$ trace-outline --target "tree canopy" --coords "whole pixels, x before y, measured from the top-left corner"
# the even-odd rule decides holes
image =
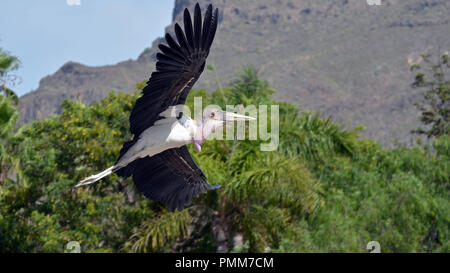
[[[90,187],[78,188],[73,187],[80,179],[109,167],[114,163],[123,142],[131,138],[128,126],[129,114],[139,94],[130,95],[112,92],[107,98],[90,106],[77,102],[64,101],[62,113],[24,126],[15,133],[15,139],[7,145],[20,159],[17,178],[4,180],[0,186],[0,252],[67,252],[66,246],[69,241],[79,241],[82,252],[288,252],[365,252],[368,241],[379,241],[383,252],[450,252],[449,236],[450,216],[449,175],[450,139],[447,133],[435,139],[432,146],[419,145],[409,148],[400,147],[390,150],[384,149],[373,140],[359,138],[360,128],[347,130],[329,118],[300,109],[288,103],[277,102],[272,97],[275,91],[250,68],[243,71],[228,88],[220,88],[212,93],[202,90],[192,91],[187,102],[191,107],[195,97],[202,96],[204,105],[213,104],[219,105],[258,104],[279,105],[280,119],[280,141],[277,151],[261,152],[260,145],[264,140],[246,141],[209,140],[205,143],[200,154],[189,147],[196,161],[212,184],[221,184],[222,188],[197,198],[189,209],[174,213],[168,212],[159,204],[146,199],[136,190],[130,179],[123,180],[113,175]]]
[[[424,89],[423,93],[424,103],[416,103],[417,108],[421,111],[421,120],[425,128],[419,128],[413,131],[414,133],[423,134],[429,138],[434,137],[438,137],[442,135],[448,135],[450,131],[450,64],[448,51],[442,54],[440,52],[437,60],[434,60],[432,56],[428,53],[422,54],[422,65],[418,64],[414,64],[411,68],[411,70],[419,70],[415,77],[415,80],[413,84],[414,87]]]

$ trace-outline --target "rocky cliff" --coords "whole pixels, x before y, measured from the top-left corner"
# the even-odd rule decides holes
[[[268,80],[276,90],[278,99],[295,103],[303,110],[321,111],[350,127],[363,124],[367,127],[364,134],[385,144],[396,138],[404,143],[410,143],[413,138],[409,132],[418,126],[418,112],[412,104],[420,99],[419,90],[412,89],[410,85],[413,77],[409,70],[410,63],[420,61],[420,54],[427,50],[450,49],[450,1],[444,0],[382,0],[382,6],[369,6],[365,0],[213,0],[198,0],[203,8],[211,2],[220,8],[220,25],[208,62],[214,65],[225,85],[245,66],[252,64],[258,69],[260,76]],[[123,92],[134,92],[134,83],[147,80],[153,70],[157,45],[163,39],[158,39],[135,60],[131,60],[111,66],[89,67],[73,62],[66,63],[55,74],[42,78],[38,90],[22,96],[20,107],[23,123],[58,112],[59,106],[64,98],[77,99],[89,104],[106,96],[111,89]],[[195,88],[217,89],[217,85],[212,72],[205,71]],[[174,21],[180,21],[184,7],[192,8],[197,0],[176,0],[173,15]],[[172,31],[172,25],[166,29]]]

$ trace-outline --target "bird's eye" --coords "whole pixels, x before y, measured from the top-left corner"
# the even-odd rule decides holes
[[[211,118],[214,118],[215,117],[215,113],[213,111],[210,115]]]

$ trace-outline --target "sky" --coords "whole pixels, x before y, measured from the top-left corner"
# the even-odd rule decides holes
[[[175,0],[26,0],[0,0],[0,48],[19,58],[22,66],[14,73],[20,78],[20,82],[10,88],[21,95],[36,89],[40,79],[55,72],[69,60],[91,66],[96,66],[113,64],[130,59],[136,59],[144,49],[151,46],[154,39],[164,34],[164,28],[170,24]]]

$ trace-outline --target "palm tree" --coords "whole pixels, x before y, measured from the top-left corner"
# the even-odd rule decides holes
[[[14,99],[9,96],[0,95],[0,184],[4,183],[8,176],[18,165],[18,158],[12,151],[12,147],[11,143],[15,140],[16,136],[16,123],[18,116],[18,111],[16,107]]]
[[[10,89],[6,87],[7,83],[13,82],[17,78],[13,75],[9,73],[18,68],[20,63],[17,57],[10,55],[8,52],[4,51],[0,48],[0,123],[0,184],[3,184],[7,178],[9,173],[16,167],[18,166],[18,158],[11,150],[11,142],[15,140],[16,132],[16,124],[18,117],[18,111],[17,107],[18,103],[18,96]]]
[[[9,83],[13,83],[17,78],[18,77],[10,73],[10,72],[15,70],[19,68],[20,62],[18,58],[9,54],[9,52],[5,51],[0,48],[0,90],[3,94],[5,96],[12,96],[17,97],[12,90],[9,89],[5,86]]]

